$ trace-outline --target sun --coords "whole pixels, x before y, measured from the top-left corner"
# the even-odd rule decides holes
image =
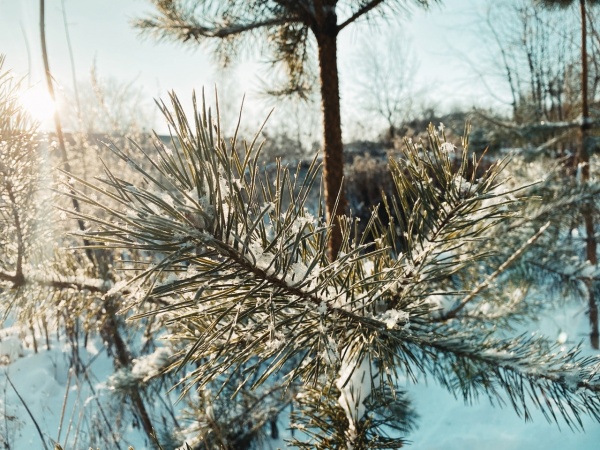
[[[43,124],[51,120],[56,110],[56,105],[47,91],[40,86],[35,86],[28,89],[20,95],[19,104],[29,113],[32,118],[41,124]]]

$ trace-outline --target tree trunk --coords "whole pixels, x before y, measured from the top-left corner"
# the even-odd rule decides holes
[[[324,188],[327,223],[334,225],[328,245],[329,255],[332,261],[336,259],[342,243],[342,235],[340,223],[337,219],[347,211],[347,204],[345,192],[342,185],[344,165],[340,106],[339,83],[337,61],[337,17],[334,10],[326,11],[322,25],[315,32],[318,48],[321,89],[321,100],[323,120],[324,168]]]
[[[590,336],[592,348],[596,349],[600,349],[599,317],[598,319],[598,306],[595,298],[594,279],[587,280],[589,317],[591,329]],[[584,212],[584,216],[586,232],[586,254],[588,262],[593,265],[597,265],[597,257],[595,231],[593,217],[593,213],[589,207],[591,205],[586,205]]]
[[[45,0],[40,0],[40,33],[42,54],[46,81],[49,95],[56,106],[56,97],[54,89],[49,65],[49,61],[46,43],[45,24]],[[69,162],[59,113],[56,108],[53,115],[54,119],[55,127],[64,170],[68,172],[72,171]],[[94,263],[93,251],[89,248],[90,243],[85,237],[83,240],[86,254],[89,260]],[[71,200],[75,212],[80,213],[80,208],[78,200],[73,196]],[[85,231],[85,225],[83,219],[78,218],[77,221],[80,231]]]
[[[125,342],[122,338],[118,329],[118,324],[116,318],[116,312],[111,300],[105,303],[106,313],[106,321],[104,327],[108,338],[112,340],[116,353],[116,361],[118,364],[118,368],[131,368],[132,359]],[[140,391],[137,387],[133,387],[128,393],[138,417],[140,420],[144,431],[148,437],[150,442],[156,442],[155,431],[141,395]]]
[[[590,156],[593,150],[593,142],[589,135],[590,123],[588,96],[588,72],[587,49],[587,18],[585,0],[580,0],[581,23],[581,53],[582,73],[581,77],[582,93],[582,118],[580,132],[581,136],[581,140],[579,148],[578,163],[582,165],[581,172],[582,183],[588,183],[590,176]],[[582,209],[586,233],[586,259],[592,265],[597,265],[597,244],[595,235],[594,212],[594,206],[592,201],[586,201]],[[588,290],[588,299],[589,317],[591,329],[590,337],[592,346],[595,350],[599,348],[600,340],[598,317],[598,306],[595,298],[594,279],[589,279],[586,283]]]
[[[44,68],[48,92],[53,103],[56,103],[56,97],[50,70],[46,43],[45,26],[45,0],[40,0],[40,29],[41,45]],[[68,159],[59,113],[56,107],[53,115],[58,142],[64,169],[69,172],[71,171]]]
[[[581,31],[581,41],[582,77],[581,81],[582,85],[582,130],[587,131],[590,127],[590,121],[588,97],[588,83],[587,38],[587,17],[585,0],[580,0],[581,22],[582,20]],[[586,154],[587,158],[589,159],[589,154]],[[589,170],[588,175],[589,177]]]

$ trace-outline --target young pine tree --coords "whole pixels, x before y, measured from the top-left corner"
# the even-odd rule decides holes
[[[362,234],[351,217],[344,218],[342,247],[335,262],[327,258],[327,244],[332,228],[323,221],[323,207],[306,203],[321,171],[317,158],[305,172],[279,167],[273,180],[265,177],[258,168],[260,148],[255,139],[239,150],[236,136],[228,143],[221,135],[219,122],[204,105],[189,119],[174,96],[171,109],[161,106],[173,134],[170,147],[157,140],[155,153],[134,158],[114,147],[112,151],[144,177],[136,184],[107,169],[96,185],[79,180],[98,195],[77,194],[80,201],[101,209],[103,214],[84,218],[96,224],[88,239],[112,247],[135,249],[154,257],[130,277],[122,310],[144,316],[167,315],[173,330],[169,338],[178,352],[172,368],[191,368],[181,383],[185,390],[208,387],[229,395],[281,385],[282,399],[295,405],[291,424],[296,430],[293,444],[301,448],[400,448],[414,418],[398,380],[425,374],[468,401],[484,396],[510,403],[518,414],[529,419],[532,409],[539,409],[546,418],[578,427],[582,413],[600,419],[600,358],[579,359],[577,349],[565,351],[538,337],[498,338],[495,324],[510,320],[515,311],[514,291],[518,288],[505,278],[500,289],[493,284],[547,228],[545,224],[507,249],[504,225],[518,216],[519,205],[499,178],[505,162],[496,163],[476,179],[477,160],[469,158],[467,137],[460,149],[445,141],[444,134],[430,127],[428,143],[406,142],[403,158],[389,161],[396,189],[380,207],[388,210],[389,223],[382,223],[375,210]],[[198,432],[196,443],[207,444],[210,433]],[[213,409],[203,416],[211,421],[216,415]],[[248,420],[260,415],[251,409]]]
[[[270,89],[270,93],[281,96],[295,94],[305,98],[312,88],[311,59],[316,58],[322,109],[324,198],[325,212],[328,223],[337,225],[337,217],[345,214],[347,207],[345,192],[342,188],[343,172],[343,151],[337,58],[337,38],[343,30],[359,21],[382,15],[394,16],[413,5],[427,7],[436,0],[314,0],[280,1],[262,0],[258,1],[168,0],[151,0],[156,13],[149,17],[135,22],[136,27],[159,38],[194,44],[216,43],[217,52],[223,63],[227,64],[242,42],[250,43],[250,48],[257,44],[263,46],[272,63],[282,66],[286,81],[282,87]],[[342,239],[341,226],[334,226],[328,234],[330,257],[335,259],[340,249]]]

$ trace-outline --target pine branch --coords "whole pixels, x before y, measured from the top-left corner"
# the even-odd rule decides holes
[[[519,339],[497,341],[487,338],[479,340],[473,336],[448,329],[439,329],[433,332],[437,337],[421,339],[414,334],[402,337],[402,341],[414,342],[416,348],[404,349],[410,356],[410,362],[426,373],[431,373],[445,386],[453,391],[460,391],[466,400],[473,400],[480,392],[503,401],[495,386],[500,386],[508,396],[512,406],[519,415],[530,419],[530,408],[524,400],[528,398],[535,407],[540,410],[548,421],[559,422],[557,412],[571,428],[581,427],[580,415],[588,414],[600,421],[600,359],[593,357],[578,359],[579,348],[564,352],[560,351],[558,345],[551,346],[542,338],[528,338],[523,336]],[[439,359],[421,349],[429,348],[435,353],[439,352]],[[448,373],[454,373],[457,378],[453,381],[449,378]]]
[[[518,249],[503,263],[481,283],[476,286],[465,298],[460,301],[458,305],[446,313],[443,314],[439,321],[446,321],[454,318],[471,302],[484,290],[488,288],[491,282],[492,282],[501,274],[505,272],[508,267],[521,257],[524,252],[540,238],[550,225],[548,221],[545,225],[540,228],[536,234],[529,239]]]
[[[325,380],[332,385],[339,373],[378,363],[378,390],[395,392],[394,375],[403,370],[410,375],[416,370],[433,375],[443,385],[469,399],[485,393],[501,402],[505,392],[517,412],[529,418],[529,401],[554,421],[561,415],[570,426],[578,426],[581,413],[600,418],[598,358],[578,359],[576,350],[555,354],[545,340],[496,340],[490,335],[493,325],[489,316],[484,327],[459,313],[478,299],[499,303],[504,296],[494,290],[493,282],[528,251],[550,225],[544,223],[531,238],[520,233],[504,237],[507,222],[525,200],[509,197],[521,188],[503,192],[499,179],[505,160],[477,173],[479,160],[469,154],[466,137],[461,152],[430,128],[428,150],[407,144],[404,160],[391,162],[397,193],[383,205],[392,215],[384,225],[375,210],[362,236],[351,218],[340,222],[344,242],[334,263],[326,258],[329,227],[307,210],[309,194],[318,176],[319,166],[315,158],[306,174],[292,174],[278,163],[273,179],[258,170],[259,147],[247,144],[243,152],[222,138],[218,117],[214,120],[203,99],[201,111],[195,106],[193,130],[177,98],[172,96],[172,109],[161,107],[173,132],[173,150],[158,142],[155,154],[143,153],[143,163],[112,147],[114,154],[142,175],[145,183],[136,185],[111,173],[109,166],[97,184],[77,180],[101,199],[75,191],[81,202],[102,210],[103,215],[88,214],[80,216],[96,226],[89,236],[114,248],[135,248],[154,256],[153,265],[139,266],[129,281],[129,297],[122,309],[137,308],[135,318],[169,312],[169,323],[177,330],[171,338],[182,348],[173,368],[200,361],[182,380],[183,394],[192,388],[218,384],[222,392],[233,379],[238,380],[234,392],[259,387],[276,374],[285,375],[285,383],[313,387]],[[440,321],[428,298],[438,292],[463,298]],[[497,267],[489,257],[501,254],[494,246],[498,242],[515,247]],[[369,432],[364,417],[346,414],[365,437]],[[165,302],[155,309],[140,308],[149,297]],[[348,421],[336,439],[343,439],[349,429]],[[135,285],[144,290],[144,295],[134,295]],[[554,404],[539,400],[545,396]]]
[[[294,17],[276,17],[256,22],[231,24],[224,26],[218,26],[210,27],[192,23],[178,24],[173,23],[165,24],[157,20],[148,19],[135,22],[133,25],[143,30],[149,30],[155,32],[159,31],[166,35],[173,34],[176,40],[182,39],[185,42],[191,39],[198,41],[202,38],[215,38],[224,39],[239,35],[249,31],[278,26],[288,25],[299,21]]]

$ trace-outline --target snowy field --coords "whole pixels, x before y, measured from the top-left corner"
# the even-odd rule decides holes
[[[38,336],[39,353],[34,354],[30,334],[12,326],[0,331],[0,349],[2,364],[0,371],[0,444],[4,449],[44,449],[34,419],[51,450],[50,442],[58,441],[65,449],[87,449],[95,440],[85,430],[106,428],[106,420],[112,424],[115,420],[115,410],[119,405],[111,395],[108,378],[113,373],[112,362],[98,339],[91,340],[86,349],[80,349],[81,358],[88,368],[89,381],[83,376],[76,377],[69,373],[70,345],[55,338],[51,341],[51,350],[47,351]],[[493,408],[485,397],[474,405],[468,406],[431,381],[406,386],[419,417],[419,428],[409,436],[415,450],[596,450],[600,448],[600,425],[587,418],[583,420],[585,432],[572,431],[563,423],[560,431],[556,425],[548,424],[541,414],[535,414],[533,422],[526,423],[516,415],[510,407]],[[583,307],[569,306],[547,314],[539,324],[532,324],[551,336],[566,341],[566,346],[584,340],[584,354],[591,354],[586,338],[587,320]],[[126,414],[123,419],[132,422],[124,425],[125,433],[120,440],[121,448],[126,449],[130,445],[139,450],[150,448],[142,430],[135,426],[133,419]],[[151,405],[155,420],[164,412],[162,402]],[[280,439],[264,445],[271,448],[285,448],[284,440]],[[280,423],[284,428],[286,421],[282,416]]]
[[[419,427],[410,437],[414,450],[596,450],[600,449],[600,424],[587,417],[583,417],[584,432],[571,430],[566,424],[561,423],[560,428],[553,424],[548,423],[540,413],[535,412],[533,422],[526,422],[517,416],[512,408],[507,405],[502,408],[492,407],[486,398],[481,398],[479,402],[471,406],[465,405],[461,398],[457,400],[445,390],[434,383],[407,386],[414,404],[414,408],[420,416]],[[592,355],[588,337],[588,320],[583,306],[569,305],[546,313],[539,323],[532,324],[528,327],[530,332],[542,332],[551,338],[555,338],[569,348],[583,341],[582,355]]]
[[[49,352],[43,345],[35,355],[30,336],[21,341],[18,336],[23,334],[17,327],[2,330],[1,354],[6,365],[0,369],[0,403],[3,417],[0,417],[0,445],[7,449],[43,449],[40,434],[37,430],[34,419],[48,443],[58,442],[66,449],[87,449],[95,440],[84,431],[95,427],[93,420],[98,422],[98,429],[105,428],[104,412],[109,422],[115,420],[110,411],[110,391],[105,383],[113,371],[113,360],[101,348],[101,342],[97,339],[90,342],[85,350],[80,348],[81,361],[87,366],[87,378],[83,375],[76,377],[69,369],[71,350],[70,344],[53,340]],[[142,430],[131,427],[124,439],[122,448],[127,449],[127,444],[139,449],[147,448]]]

